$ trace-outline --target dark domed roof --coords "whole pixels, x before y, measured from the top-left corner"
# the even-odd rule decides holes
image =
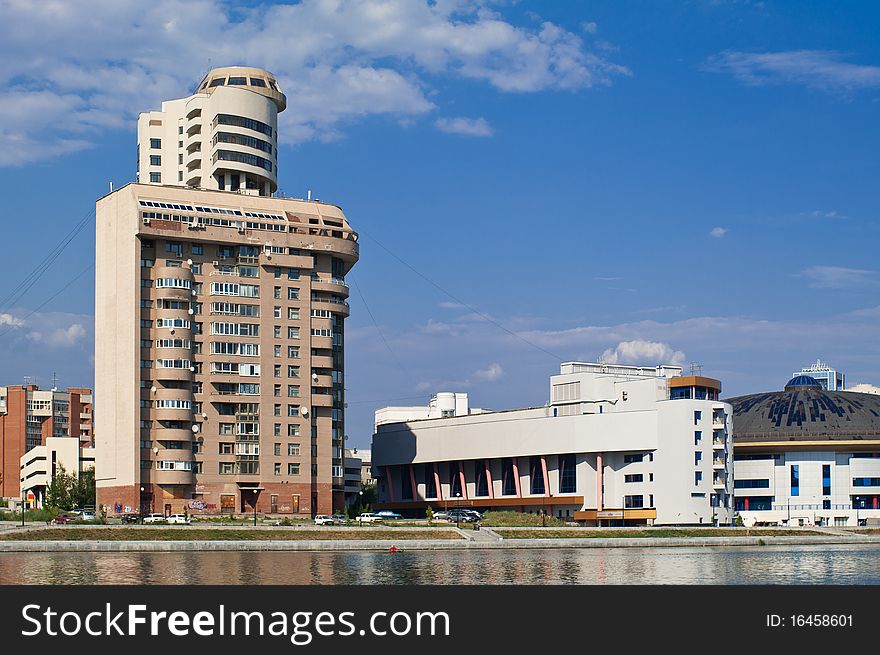
[[[734,442],[751,442],[789,440],[824,440],[843,439],[847,440],[880,439],[880,395],[842,391],[825,391],[809,376],[798,376],[792,382],[802,377],[812,380],[816,385],[788,385],[784,391],[753,394],[726,399],[733,407],[733,430]]]
[[[793,377],[785,386],[786,391],[791,390],[794,388],[822,388],[822,385],[814,378],[804,374]]]

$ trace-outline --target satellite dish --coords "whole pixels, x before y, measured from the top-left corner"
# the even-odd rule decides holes
[[[192,432],[194,433],[198,433],[200,429],[200,426],[197,424],[193,424],[191,427]]]
[[[309,413],[309,409],[307,407],[303,407],[301,410],[301,413],[303,417],[307,417]]]
[[[192,372],[195,372],[195,367],[193,366],[191,366],[189,370]]]
[[[190,257],[187,261],[188,266],[193,264],[193,261]]]
[[[190,315],[194,315],[194,309],[190,308],[188,311],[189,316]]]
[[[170,333],[173,334],[175,333],[175,329],[173,327],[170,329]]]
[[[312,378],[315,382],[316,381],[318,380],[318,376],[317,374],[313,372],[312,374]]]
[[[208,414],[203,412],[202,415],[203,418],[207,418]]]
[[[158,447],[154,447],[153,450],[154,454],[158,454],[159,450]]]
[[[152,393],[156,393],[157,392],[157,388],[156,386],[152,386],[151,389]]]

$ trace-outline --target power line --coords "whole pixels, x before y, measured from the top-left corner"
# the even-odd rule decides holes
[[[51,296],[44,301],[20,320],[25,321],[50,302],[60,295],[75,282],[89,271],[94,268],[94,264],[90,264]],[[17,326],[10,326],[5,330],[0,333],[0,337],[4,336]]]
[[[360,400],[352,401],[346,400],[347,404],[354,404],[377,403],[382,403],[394,401],[404,400],[421,399],[425,398],[425,394],[415,396],[400,397],[392,398],[376,399],[368,400]]]
[[[424,280],[444,294],[467,309],[476,314],[503,331],[532,347],[550,356],[557,362],[566,359],[538,345],[506,327],[486,314],[480,311],[457,297],[411,265],[393,252],[375,238],[364,232],[358,230],[359,233],[369,238],[395,259]]]
[[[414,378],[404,366],[386,339],[374,316],[369,307],[356,280],[352,279],[353,282],[358,293],[382,341],[403,373],[409,378],[412,383],[416,380]]]
[[[0,302],[0,308],[14,306],[32,288],[82,230],[95,212],[91,212],[78,221],[71,230],[26,277],[13,288]]]

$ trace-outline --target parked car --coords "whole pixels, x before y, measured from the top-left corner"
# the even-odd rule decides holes
[[[382,518],[376,514],[368,512],[359,515],[356,519],[357,522],[361,524],[378,522],[382,520]]]
[[[313,522],[317,525],[333,525],[334,521],[332,517],[327,515],[316,515]]]
[[[85,510],[80,513],[80,519],[87,521],[95,520],[96,516],[94,512],[89,510]]]
[[[66,524],[80,519],[80,515],[76,513],[70,512],[66,512],[59,514],[54,518],[52,522],[56,524]]]
[[[129,514],[124,514],[120,517],[123,524],[135,524],[141,522],[141,515],[133,513],[127,513]]]
[[[144,524],[151,524],[162,523],[166,521],[165,515],[158,513],[152,513],[144,516],[143,521]]]
[[[469,510],[459,509],[449,510],[447,520],[455,522],[468,522],[476,520],[479,516],[475,517],[473,513]]]
[[[346,524],[348,520],[345,514],[335,514],[330,517],[335,524]]]
[[[382,519],[402,519],[402,516],[400,514],[393,512],[389,510],[383,510],[376,512],[376,515]]]
[[[168,524],[175,525],[187,525],[191,524],[191,520],[188,515],[182,514],[173,514],[166,518]]]
[[[433,513],[433,520],[449,520],[448,514],[446,512],[442,511],[438,511]]]

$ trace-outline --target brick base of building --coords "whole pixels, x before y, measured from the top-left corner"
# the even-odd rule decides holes
[[[256,496],[256,510],[258,514],[271,514],[305,516],[316,514],[330,514],[337,510],[342,511],[344,505],[335,506],[332,484],[260,483],[258,494],[234,484],[216,485],[161,485],[146,483],[142,485],[107,487],[97,487],[97,503],[104,506],[108,516],[137,512],[170,514],[185,513],[192,515],[238,515],[254,513],[254,496]]]

